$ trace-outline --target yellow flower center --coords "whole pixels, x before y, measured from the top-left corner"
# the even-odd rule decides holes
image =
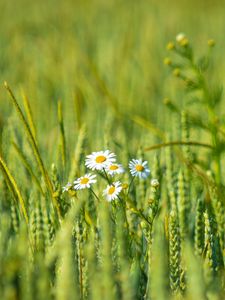
[[[116,165],[112,165],[108,168],[113,171],[118,169],[119,167]]]
[[[108,194],[111,195],[115,192],[115,187],[113,186],[111,186],[108,191]]]
[[[86,178],[82,178],[80,182],[80,184],[87,184],[89,182],[89,178],[85,177]]]
[[[98,156],[97,156],[95,160],[96,160],[96,163],[104,163],[102,162],[106,161],[106,157],[102,155]]]
[[[144,170],[144,167],[143,166],[139,164],[140,165],[136,165],[136,167],[135,165],[136,171],[140,172]]]

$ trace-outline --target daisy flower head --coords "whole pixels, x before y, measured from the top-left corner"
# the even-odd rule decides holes
[[[149,176],[150,172],[150,169],[148,167],[148,162],[146,161],[142,161],[142,159],[132,159],[129,163],[129,168],[132,176],[135,177],[139,177],[141,179],[145,179]]]
[[[114,176],[112,175],[120,174],[124,173],[124,169],[122,165],[120,164],[115,163],[108,165],[106,169],[106,171],[109,175]]]
[[[117,199],[119,195],[122,190],[122,186],[120,181],[119,181],[112,183],[113,184],[107,186],[107,188],[103,191],[103,195],[106,197],[107,201],[111,202],[113,200]]]
[[[94,184],[96,181],[96,175],[90,174],[91,173],[87,174],[86,174],[83,176],[74,181],[74,188],[75,190],[79,190],[83,189],[90,188],[92,184]]]
[[[106,150],[104,151],[94,152],[86,157],[85,164],[89,169],[94,170],[102,170],[107,168],[107,166],[115,162],[116,158],[116,155],[108,150]]]
[[[68,192],[72,187],[72,185],[69,181],[63,188],[62,186],[62,190],[63,194],[64,192]]]

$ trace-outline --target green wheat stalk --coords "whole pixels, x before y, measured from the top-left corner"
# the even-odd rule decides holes
[[[61,152],[62,164],[65,169],[66,159],[66,140],[65,135],[64,122],[63,118],[62,103],[61,101],[58,101],[58,120],[60,136],[60,146]]]
[[[37,135],[36,128],[34,123],[33,116],[30,103],[29,100],[24,91],[22,91],[22,93],[23,103],[24,107],[28,122],[30,128],[33,135],[34,139],[37,145]]]
[[[19,201],[22,212],[22,213],[27,224],[28,224],[28,216],[27,211],[25,206],[25,202],[22,195],[14,178],[10,172],[6,164],[3,160],[1,156],[0,157],[0,166],[2,170],[3,174],[8,182],[10,182],[10,186],[12,187],[13,193],[15,195],[16,195]]]
[[[10,96],[10,98],[13,104],[14,105],[24,127],[31,144],[33,152],[45,181],[46,185],[49,189],[53,203],[53,205],[56,209],[59,218],[61,218],[61,213],[58,205],[53,194],[53,188],[48,174],[44,166],[44,164],[40,155],[40,153],[32,133],[30,128],[26,120],[18,103],[12,91],[7,82],[4,82],[4,85]]]
[[[21,161],[28,172],[31,176],[33,180],[37,186],[37,187],[43,196],[44,196],[44,192],[39,181],[37,177],[33,171],[31,166],[26,157],[21,150],[18,145],[14,142],[12,142],[12,144],[17,153],[21,160]]]

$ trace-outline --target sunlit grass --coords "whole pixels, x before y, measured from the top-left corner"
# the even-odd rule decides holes
[[[225,127],[223,90],[225,67],[223,55],[225,21],[221,1],[162,1],[60,1],[36,1],[21,0],[17,2],[1,0],[0,7],[2,14],[0,32],[0,80],[2,84],[0,94],[0,299],[48,300],[95,299],[224,299],[225,232],[224,171]],[[110,151],[116,154],[116,161],[108,159]]]

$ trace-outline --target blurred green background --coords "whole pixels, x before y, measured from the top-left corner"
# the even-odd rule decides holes
[[[217,44],[214,53],[215,68],[211,77],[224,83],[225,73],[224,53],[225,43],[224,35],[225,21],[224,15],[225,1],[220,0],[208,1],[192,1],[122,0],[65,1],[49,0],[30,1],[26,0],[11,1],[0,0],[0,82],[7,81],[21,103],[21,88],[30,101],[41,144],[48,149],[50,155],[58,135],[57,112],[57,101],[62,99],[66,134],[69,145],[73,143],[79,127],[85,122],[90,137],[95,137],[92,144],[101,139],[107,129],[116,141],[117,132],[122,126],[127,136],[135,135],[134,146],[140,139],[139,126],[131,120],[138,116],[164,129],[171,126],[163,104],[163,98],[170,96],[182,106],[182,87],[172,78],[163,63],[164,57],[168,55],[166,51],[166,44],[180,32],[185,32],[199,55],[207,50],[207,39],[214,38]],[[12,111],[6,92],[1,85],[0,92],[0,120],[2,129]]]

